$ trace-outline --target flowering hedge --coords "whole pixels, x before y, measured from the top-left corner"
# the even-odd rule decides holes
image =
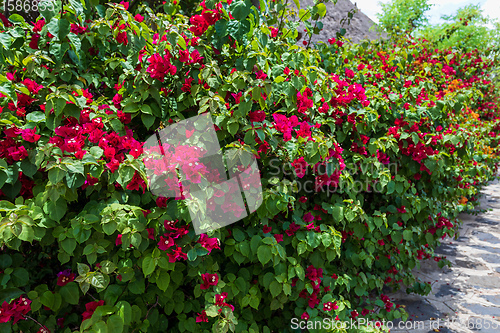
[[[33,332],[176,332],[267,332],[290,329],[291,318],[301,318],[306,326],[324,318],[342,321],[364,317],[370,320],[404,318],[408,315],[382,292],[384,287],[399,288],[403,282],[410,292],[426,294],[431,286],[410,273],[423,260],[437,260],[442,266],[449,262],[433,253],[443,238],[455,235],[459,222],[456,215],[473,207],[478,190],[495,175],[498,162],[498,105],[487,74],[494,64],[480,54],[437,49],[427,41],[406,39],[351,45],[338,36],[312,48],[295,45],[296,25],[281,1],[261,1],[261,10],[242,0],[203,1],[192,18],[185,17],[177,1],[164,3],[157,11],[141,5],[131,14],[125,1],[119,4],[76,0],[50,10],[41,10],[41,16],[32,26],[15,13],[4,21],[0,39],[0,180],[1,190],[0,319],[2,331]],[[253,214],[236,223],[206,234],[195,235],[185,201],[151,195],[142,157],[142,143],[160,127],[210,111],[221,146],[235,154],[251,151],[258,159],[263,189],[263,205]],[[309,34],[319,31],[326,8],[323,3],[296,12]]]

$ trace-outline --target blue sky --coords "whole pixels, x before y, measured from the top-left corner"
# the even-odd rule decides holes
[[[431,24],[439,23],[441,22],[440,17],[443,15],[450,15],[455,13],[457,9],[470,4],[480,4],[484,14],[490,16],[490,18],[495,18],[500,20],[500,0],[480,0],[472,1],[464,0],[460,1],[446,0],[430,0],[429,3],[433,5],[428,14]],[[379,2],[387,3],[390,0],[384,0],[380,1],[374,0],[351,0],[351,2],[356,3],[358,8],[365,14],[370,17],[373,21],[378,22],[376,14],[381,12],[381,8]]]

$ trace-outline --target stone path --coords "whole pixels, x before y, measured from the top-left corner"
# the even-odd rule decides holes
[[[442,269],[438,267],[436,262],[427,260],[422,262],[422,267],[414,273],[423,280],[432,284],[432,292],[427,296],[409,295],[402,291],[389,295],[396,303],[401,304],[405,307],[410,316],[407,322],[393,322],[392,332],[424,333],[431,332],[483,332],[500,333],[500,183],[497,179],[483,189],[480,209],[491,209],[490,211],[476,215],[461,214],[460,218],[464,221],[458,240],[447,238],[436,252],[447,257],[453,264],[451,268],[446,267]]]

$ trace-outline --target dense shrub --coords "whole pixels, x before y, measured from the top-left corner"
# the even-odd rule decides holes
[[[408,292],[427,293],[431,287],[424,281],[417,281],[410,271],[425,259],[448,263],[433,251],[443,238],[456,235],[459,213],[473,207],[479,188],[494,176],[498,160],[498,111],[488,74],[494,63],[479,54],[437,49],[426,41],[406,39],[354,46],[332,37],[329,43],[310,48],[294,45],[297,31],[280,1],[261,2],[261,10],[242,0],[219,3],[204,1],[191,19],[179,14],[179,2],[165,3],[157,12],[143,6],[130,14],[126,4],[103,4],[93,1],[71,1],[60,11],[43,10],[34,27],[13,14],[0,33],[1,94],[0,135],[1,226],[1,327],[3,331],[44,332],[140,332],[211,331],[264,332],[290,330],[291,317],[313,320],[362,318],[390,320],[408,315],[384,295],[386,287],[410,286]],[[185,201],[152,196],[142,161],[142,143],[159,128],[204,112],[211,112],[221,146],[235,155],[250,151],[258,158],[264,194],[262,207],[242,221],[206,234],[195,235]],[[310,34],[321,27],[317,20],[326,14],[322,3],[298,13]]]

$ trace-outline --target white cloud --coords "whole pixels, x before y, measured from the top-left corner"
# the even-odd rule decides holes
[[[483,11],[484,9],[484,14],[489,16],[490,18],[495,19],[500,19],[500,2],[497,0],[486,0],[482,6]]]

